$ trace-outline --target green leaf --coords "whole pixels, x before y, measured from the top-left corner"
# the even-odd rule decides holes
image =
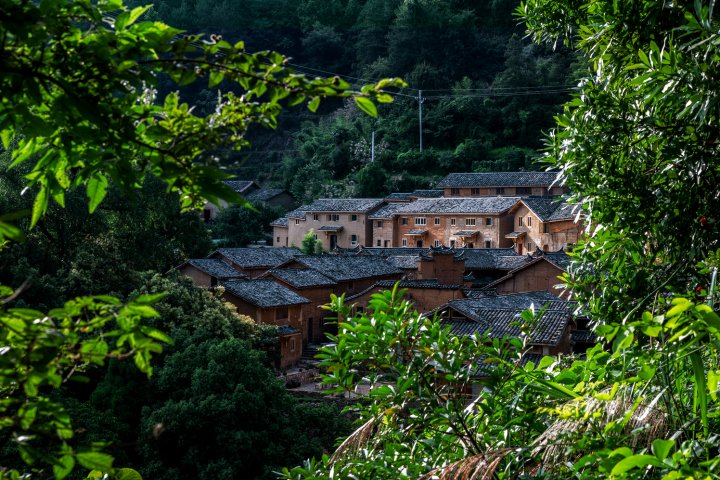
[[[318,97],[314,97],[308,104],[308,109],[313,112],[316,112],[320,104],[320,98]]]
[[[141,476],[137,471],[130,468],[122,468],[115,471],[114,478],[116,480],[143,480]]]
[[[75,465],[75,458],[71,455],[64,455],[55,461],[53,468],[53,472],[56,480],[61,480],[71,473]]]
[[[112,470],[112,464],[114,459],[111,455],[101,452],[92,451],[88,452],[81,452],[76,454],[77,461],[84,467],[91,470],[99,470],[104,472],[108,472]]]
[[[612,475],[619,475],[632,469],[645,467],[649,465],[658,466],[662,466],[662,462],[654,456],[648,455],[632,455],[621,460],[614,466],[611,472]]]
[[[42,186],[35,199],[33,205],[31,221],[31,229],[35,226],[39,220],[45,213],[47,209],[48,204],[47,189],[45,186]]]
[[[366,97],[361,97],[359,96],[354,98],[355,102],[360,109],[367,114],[373,117],[378,117],[377,109],[374,103],[370,99]]]
[[[652,451],[655,456],[661,460],[664,460],[668,455],[670,451],[673,447],[676,441],[672,440],[657,439],[652,442]]]
[[[92,177],[87,184],[87,195],[89,199],[89,212],[93,213],[107,194],[107,189],[108,183],[107,178],[103,175],[99,174]]]

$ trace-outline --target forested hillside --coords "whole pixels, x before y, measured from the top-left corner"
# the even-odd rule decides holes
[[[292,68],[309,76],[340,75],[355,86],[386,77],[402,77],[408,84],[390,105],[382,105],[377,120],[337,101],[323,105],[320,117],[294,108],[283,114],[278,131],[251,130],[249,136],[254,148],[222,159],[241,177],[290,189],[302,202],[321,196],[374,196],[428,186],[447,172],[534,169],[533,160],[554,115],[575,84],[572,54],[528,42],[512,13],[519,2],[512,0],[477,1],[469,0],[278,0],[198,1],[160,0],[149,14],[191,32],[218,31],[226,41],[244,40],[248,51],[275,49],[289,55]],[[196,108],[212,110],[218,93],[211,88],[195,91]],[[419,117],[420,97],[422,101],[423,148],[420,152]],[[371,164],[372,131],[375,135],[375,162]]]

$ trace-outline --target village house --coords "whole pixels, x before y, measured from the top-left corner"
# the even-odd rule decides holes
[[[512,217],[507,214],[519,199],[515,197],[486,197],[482,198],[425,198],[406,203],[390,204],[369,217],[374,222],[373,233],[383,240],[383,247],[435,247],[494,248],[510,246],[513,242],[504,237],[512,231]]]
[[[451,173],[436,184],[436,189],[443,189],[445,197],[519,196],[554,196],[566,194],[570,191],[564,186],[555,184],[557,177],[557,172],[490,172],[486,173]]]
[[[258,323],[273,325],[279,327],[280,353],[279,368],[284,369],[297,363],[300,359],[302,354],[303,332],[305,328],[302,312],[302,306],[309,303],[308,299],[286,288],[271,279],[240,279],[228,281],[222,284],[224,291],[222,298],[235,306],[238,312],[253,319]]]
[[[510,210],[514,218],[512,231],[507,233],[506,238],[514,242],[517,253],[532,253],[537,249],[554,252],[578,242],[583,227],[578,221],[578,208],[557,198],[545,197],[528,197],[521,200]]]
[[[297,257],[282,264],[278,267],[283,269],[294,268],[306,268],[311,269],[333,280],[337,285],[333,293],[344,294],[349,296],[364,290],[380,280],[400,280],[403,272],[381,257],[373,256],[343,255],[326,255],[312,256],[308,255]],[[322,303],[328,303],[329,297]]]
[[[334,317],[333,313],[321,307],[330,302],[330,295],[334,293],[340,294],[344,292],[338,292],[338,283],[334,280],[311,268],[277,268],[267,272],[261,278],[268,278],[308,299],[309,303],[302,305],[302,316],[304,320],[303,340],[304,344],[322,342],[326,340],[325,333],[329,331],[326,327],[327,317]]]
[[[333,251],[336,247],[347,248],[359,246],[372,246],[372,226],[367,216],[385,204],[382,199],[344,198],[334,198],[332,199],[320,199],[308,205],[302,206],[286,215],[287,225],[279,221],[273,222],[273,246],[301,246],[304,237],[311,230],[325,251]]]
[[[542,355],[555,355],[572,353],[573,348],[571,333],[576,327],[572,317],[574,304],[559,300],[556,296],[544,291],[499,295],[491,295],[453,300],[438,308],[443,324],[451,327],[451,332],[457,335],[489,334],[489,338],[499,338],[505,336],[521,336],[522,332],[521,325],[523,321],[519,314],[524,310],[533,307],[538,316],[535,325],[531,326],[529,333],[530,352]]]
[[[526,292],[543,290],[567,300],[570,292],[560,287],[561,281],[559,277],[568,270],[571,260],[568,254],[563,251],[555,252],[549,252],[537,251],[529,261],[512,270],[505,276],[489,284],[484,288],[493,290],[499,294]]]
[[[210,254],[208,258],[221,260],[231,266],[236,270],[244,274],[250,278],[258,277],[270,269],[274,268],[286,261],[297,256],[302,255],[301,251],[295,248],[252,247],[246,247],[242,248],[221,248]]]
[[[176,267],[179,272],[191,278],[194,284],[199,287],[210,288],[215,287],[224,281],[233,279],[248,278],[244,274],[238,271],[223,261],[218,259],[191,259]]]

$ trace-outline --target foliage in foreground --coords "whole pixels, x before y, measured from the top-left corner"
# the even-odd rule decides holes
[[[679,296],[667,304],[663,315],[646,312],[627,324],[636,336],[616,338],[609,352],[599,345],[589,350],[584,358],[545,357],[536,365],[518,363],[528,346],[527,338],[456,337],[436,319],[420,316],[396,289],[373,295],[368,314],[360,314],[341,322],[335,344],[322,350],[324,381],[338,392],[368,392],[356,407],[359,427],[332,455],[283,472],[284,479],[369,478],[516,478],[526,476],[549,478],[717,478],[720,474],[717,432],[718,349],[720,345],[720,317],[709,307]],[[543,312],[527,310],[518,319],[527,331]],[[334,298],[333,308],[342,318],[350,313],[340,298]]]

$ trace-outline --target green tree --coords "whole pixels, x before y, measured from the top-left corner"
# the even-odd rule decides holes
[[[300,248],[303,253],[307,255],[314,255],[316,251],[317,246],[319,242],[315,237],[315,231],[312,229],[306,233],[303,238],[302,243]]]
[[[261,202],[254,202],[251,209],[244,205],[234,205],[221,209],[211,225],[212,234],[213,238],[221,241],[219,246],[238,247],[243,247],[255,241],[272,239],[272,232],[269,226],[270,222],[283,215],[285,211],[280,207],[274,207]]]

